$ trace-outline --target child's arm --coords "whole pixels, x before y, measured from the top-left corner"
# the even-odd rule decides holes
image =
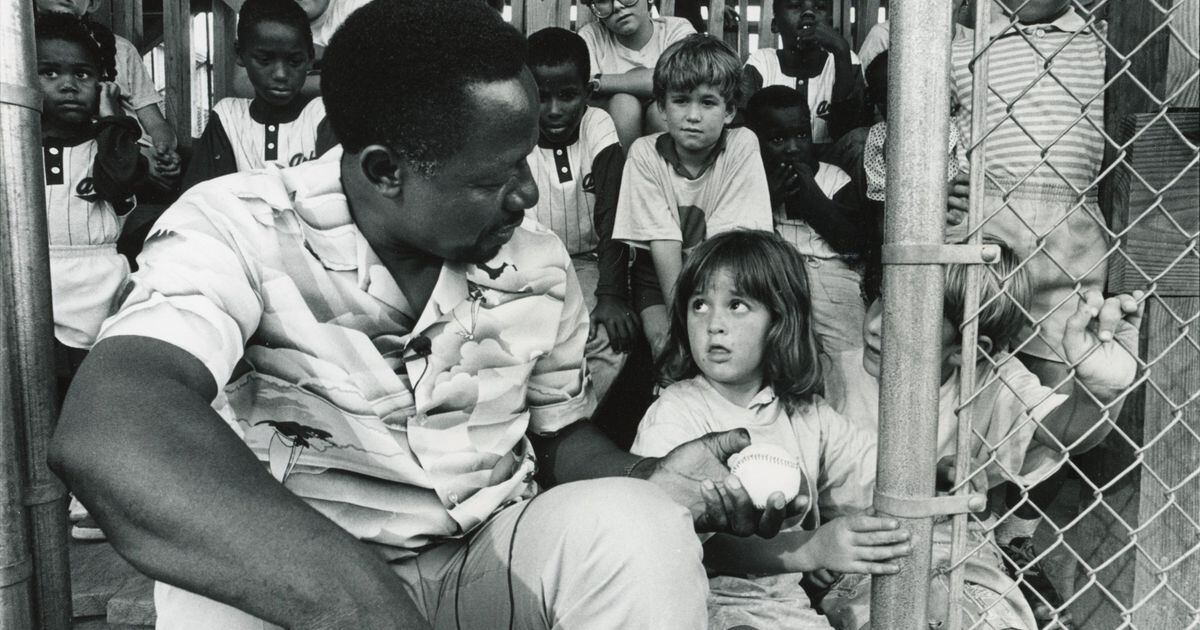
[[[1034,438],[1056,450],[1061,444],[1070,448],[1071,452],[1084,452],[1098,444],[1112,428],[1112,422],[1101,422],[1102,405],[1107,406],[1110,417],[1115,419],[1120,410],[1120,404],[1112,404],[1122,396],[1133,382],[1137,371],[1138,337],[1143,310],[1140,291],[1104,299],[1098,291],[1091,290],[1078,302],[1075,314],[1067,320],[1063,343],[1064,352],[1070,364],[1074,364],[1078,383],[1068,400],[1045,416]]]
[[[593,160],[592,174],[595,188],[594,222],[598,239],[598,280],[595,292],[597,303],[591,314],[591,335],[595,334],[596,326],[603,325],[607,332],[613,349],[618,352],[624,352],[632,348],[640,327],[637,316],[629,306],[628,246],[612,239],[622,171],[624,166],[624,155],[619,144],[614,143],[599,152]]]
[[[664,300],[668,304],[672,303],[675,287],[682,265],[682,245],[681,241],[665,240],[654,240],[649,243],[650,252],[654,263],[656,274]]]
[[[868,222],[861,208],[855,187],[851,184],[844,185],[831,200],[819,189],[810,166],[800,163],[782,165],[777,167],[791,172],[783,177],[784,190],[794,191],[785,201],[785,210],[788,218],[804,220],[836,251],[842,254],[858,253],[867,238]]]
[[[596,85],[595,93],[600,96],[609,96],[619,93],[627,93],[639,98],[649,98],[653,96],[653,69],[640,68],[617,74],[601,74]]]
[[[849,43],[839,34],[823,23],[818,22],[813,35],[821,47],[834,57],[835,77],[830,99],[827,120],[830,135],[836,140],[849,131],[861,125],[863,121],[863,106],[864,82],[860,66],[853,63]]]
[[[137,118],[155,146],[160,149],[164,147],[172,151],[176,150],[178,142],[176,134],[164,116],[157,104],[151,104],[136,110]]]
[[[908,532],[900,529],[897,520],[861,514],[834,519],[814,530],[787,529],[771,539],[753,538],[738,539],[727,535],[715,535],[705,545],[704,564],[710,569],[720,573],[739,574],[774,574],[790,572],[808,572],[825,569],[841,573],[857,573],[880,575],[896,573],[900,568],[893,560],[907,556],[911,551]]]
[[[98,149],[93,165],[93,181],[95,192],[102,198],[110,202],[121,202],[131,197],[137,185],[145,178],[148,163],[136,144],[142,133],[135,120],[120,113],[120,90],[114,82],[103,82],[101,86],[97,140]]]
[[[213,110],[202,135],[193,145],[193,153],[181,185],[181,190],[186,191],[200,182],[236,172],[237,168],[232,145],[217,113]]]

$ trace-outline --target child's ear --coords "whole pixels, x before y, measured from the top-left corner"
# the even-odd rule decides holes
[[[979,335],[977,344],[980,350],[984,353],[990,356],[994,349],[992,340],[985,335]]]
[[[88,5],[86,9],[86,14],[90,14],[93,13],[99,9],[101,5],[103,0],[89,0]]]
[[[726,103],[726,107],[727,111],[724,118],[724,124],[727,125],[731,124],[736,116],[737,110],[736,104],[731,100]]]
[[[364,148],[358,156],[359,166],[364,177],[379,194],[391,198],[398,198],[403,190],[405,174],[405,166],[402,159],[391,149],[383,145],[376,144]]]

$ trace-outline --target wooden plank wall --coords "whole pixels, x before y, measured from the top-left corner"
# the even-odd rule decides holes
[[[193,65],[191,42],[191,18],[190,3],[184,2],[164,1],[163,6],[165,63],[166,71],[166,98],[167,118],[173,125],[181,146],[190,146],[192,138],[191,124],[192,106],[191,74]]]

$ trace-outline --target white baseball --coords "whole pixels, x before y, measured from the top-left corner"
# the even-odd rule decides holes
[[[765,509],[770,494],[781,492],[788,503],[799,494],[802,480],[801,464],[799,458],[780,447],[768,444],[752,444],[729,458],[728,465],[732,473],[736,475],[758,509]]]

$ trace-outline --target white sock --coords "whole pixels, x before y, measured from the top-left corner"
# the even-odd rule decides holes
[[[995,531],[996,541],[1002,545],[1007,544],[1016,538],[1025,537],[1032,537],[1042,520],[1041,516],[1028,519],[1022,518],[1014,515],[1010,515],[998,525]]]

